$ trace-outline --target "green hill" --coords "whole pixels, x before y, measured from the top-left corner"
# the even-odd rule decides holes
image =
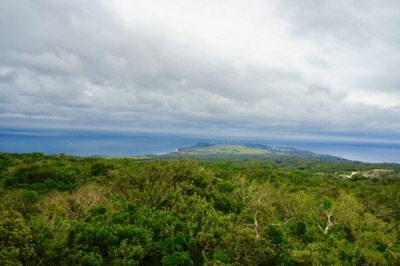
[[[333,156],[317,154],[310,151],[287,147],[271,146],[260,144],[240,144],[222,143],[209,142],[205,143],[199,143],[193,146],[178,149],[178,151],[162,155],[165,157],[177,156],[200,157],[221,158],[219,157],[227,158],[232,157],[255,158],[287,157],[293,157],[312,158],[333,161],[345,161],[345,159]]]

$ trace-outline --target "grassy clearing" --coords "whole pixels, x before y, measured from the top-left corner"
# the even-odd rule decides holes
[[[271,154],[271,151],[263,149],[248,147],[242,145],[226,144],[219,144],[208,147],[194,148],[187,150],[182,151],[179,153],[183,154],[192,155],[199,155],[220,154],[227,154],[250,155],[258,155]]]

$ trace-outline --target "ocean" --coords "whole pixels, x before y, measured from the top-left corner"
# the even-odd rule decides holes
[[[352,160],[367,162],[391,162],[400,163],[400,143],[360,142],[338,141],[304,140],[298,139],[244,138],[184,136],[185,135],[150,133],[102,132],[75,130],[40,130],[26,129],[4,128],[0,130],[0,152],[15,152],[19,153],[30,152],[42,152],[46,154],[61,154],[84,156],[102,155],[113,156],[128,156],[167,153],[174,151],[182,147],[192,146],[200,142],[205,142],[212,141],[224,143],[240,143],[244,144],[253,143],[280,146],[284,146],[307,150],[317,153],[336,156]]]

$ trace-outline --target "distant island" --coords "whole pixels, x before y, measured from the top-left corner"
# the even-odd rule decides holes
[[[181,157],[190,157],[200,159],[200,158],[205,159],[209,158],[213,159],[218,158],[246,158],[250,159],[255,158],[293,157],[299,157],[313,159],[318,159],[330,161],[347,161],[346,159],[334,156],[314,153],[311,151],[298,149],[290,147],[271,146],[262,144],[244,144],[222,143],[211,141],[207,142],[202,142],[192,146],[179,148],[177,151],[155,155],[135,156],[135,158],[141,159]]]

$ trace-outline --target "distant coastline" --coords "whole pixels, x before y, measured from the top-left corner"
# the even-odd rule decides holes
[[[48,130],[12,129],[0,130],[0,152],[42,152],[46,154],[58,154],[62,153],[70,155],[87,156],[99,155],[110,156],[132,156],[152,154],[163,154],[175,151],[183,147],[189,147],[199,143],[211,141],[235,143],[258,143],[268,145],[283,146],[312,151],[315,153],[336,156],[351,160],[367,162],[375,162],[379,163],[388,162],[400,163],[400,144],[394,143],[379,143],[335,141],[301,140],[288,140],[244,138],[198,137],[167,134],[148,133],[102,132],[71,130]]]

